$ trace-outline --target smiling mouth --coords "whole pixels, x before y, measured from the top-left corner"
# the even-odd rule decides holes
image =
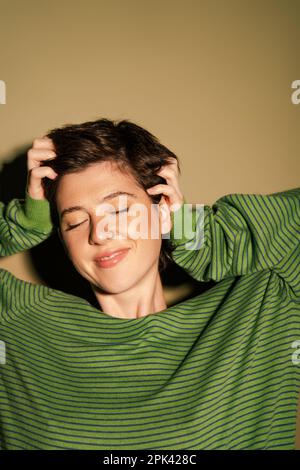
[[[98,266],[102,268],[108,268],[113,267],[125,258],[128,253],[130,249],[131,248],[127,248],[122,250],[114,252],[110,257],[98,258],[95,261]]]

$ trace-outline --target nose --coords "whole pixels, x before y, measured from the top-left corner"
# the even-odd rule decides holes
[[[103,227],[103,224],[99,218],[94,218],[91,222],[91,226],[89,236],[89,242],[92,244],[98,244],[102,242],[102,241],[106,239],[110,239],[114,237],[114,231],[111,225],[106,223]]]

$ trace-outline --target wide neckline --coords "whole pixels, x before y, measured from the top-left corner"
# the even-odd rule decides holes
[[[175,305],[170,306],[160,311],[156,312],[137,318],[124,318],[111,315],[105,312],[99,307],[99,309],[95,307],[89,302],[85,298],[74,296],[80,299],[85,304],[89,307],[94,314],[99,315],[104,319],[110,321],[124,323],[139,323],[143,321],[148,321],[149,317],[154,318],[152,317],[159,318],[164,317],[174,309],[174,307],[178,307],[182,303],[185,301],[179,303]]]
[[[97,318],[116,323],[124,324],[129,322],[138,324],[144,321],[150,321],[147,319],[155,317],[159,319],[165,316],[190,299],[186,299],[174,305],[167,307],[166,309],[137,318],[125,318],[113,316],[106,313],[100,307],[97,308],[85,298],[72,294],[66,292],[60,289],[56,289],[46,285],[38,283],[37,284],[30,281],[26,281],[19,278],[5,268],[0,268],[0,272],[2,272],[2,281],[5,281],[5,277],[12,278],[19,283],[25,283],[40,289],[43,292],[35,299],[35,303],[39,305],[43,304],[43,299],[46,299],[53,294],[59,294],[74,300],[88,308],[88,310],[93,316],[93,318]]]

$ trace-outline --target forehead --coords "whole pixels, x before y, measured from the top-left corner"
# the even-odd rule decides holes
[[[67,206],[78,203],[91,203],[93,198],[98,199],[114,191],[124,191],[133,192],[138,195],[142,193],[142,189],[138,184],[133,175],[121,170],[117,167],[109,162],[99,162],[75,173],[66,174],[61,179],[58,186],[56,196],[56,201],[58,209],[62,209]]]

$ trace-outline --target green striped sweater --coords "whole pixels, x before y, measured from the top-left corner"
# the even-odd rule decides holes
[[[194,251],[186,248],[187,238],[174,239],[173,228],[170,234],[176,245],[173,260],[197,281],[218,281],[209,290],[163,310],[137,319],[126,319],[109,315],[91,305],[87,300],[49,287],[20,280],[5,269],[0,269],[0,340],[2,348],[2,359],[0,366],[0,448],[9,450],[36,449],[138,450],[263,449],[295,449],[297,403],[300,386],[300,366],[295,346],[300,339],[300,187],[267,195],[249,194],[231,194],[223,196],[211,206],[204,206],[204,245]],[[53,229],[48,201],[33,200],[27,194],[24,199],[13,199],[6,206],[0,202],[0,255],[5,256],[30,248],[46,239]],[[194,230],[197,223],[197,210],[192,210]]]

